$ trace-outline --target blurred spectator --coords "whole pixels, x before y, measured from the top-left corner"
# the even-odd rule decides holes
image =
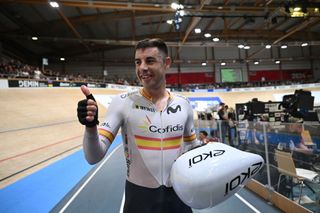
[[[34,79],[39,80],[42,78],[42,72],[40,71],[38,67],[34,70]]]
[[[226,143],[226,137],[228,129],[228,116],[227,112],[228,106],[224,103],[220,103],[219,106],[217,114],[218,114],[219,118],[219,124],[220,130],[219,128],[220,136],[222,143]]]
[[[229,145],[231,146],[235,146],[236,136],[236,117],[235,110],[231,107],[230,107],[227,112],[228,118],[228,133]]]
[[[208,135],[208,134],[205,130],[201,130],[199,133],[199,138],[201,145],[204,145],[208,143],[208,137],[207,139]]]

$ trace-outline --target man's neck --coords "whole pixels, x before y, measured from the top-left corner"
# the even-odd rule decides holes
[[[146,95],[151,99],[152,99],[152,102],[163,99],[163,98],[168,96],[168,92],[164,86],[162,87],[161,87],[154,89],[143,87],[143,90]]]
[[[152,90],[148,90],[145,88],[143,88],[144,92],[145,93],[146,93],[150,100],[151,101],[155,104],[157,111],[161,111],[165,109],[167,105],[169,97],[170,97],[169,92],[164,88],[165,89]]]

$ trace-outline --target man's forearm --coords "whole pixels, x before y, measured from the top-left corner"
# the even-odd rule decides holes
[[[106,144],[99,140],[99,137],[97,127],[90,128],[86,127],[84,136],[83,141],[83,147],[85,155],[86,160],[91,164],[94,164],[100,161],[104,156],[109,146],[109,144]],[[108,141],[105,143],[109,143]]]

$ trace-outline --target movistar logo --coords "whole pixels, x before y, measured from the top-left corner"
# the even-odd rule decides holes
[[[172,113],[176,113],[178,110],[181,111],[181,107],[182,106],[178,105],[174,108],[172,107],[168,107],[167,110],[167,114],[170,114],[170,111]]]
[[[174,126],[170,125],[169,125],[164,128],[160,128],[155,125],[151,125],[149,126],[149,130],[154,133],[165,133],[172,132],[181,131],[183,130],[183,126],[180,124],[178,124]]]

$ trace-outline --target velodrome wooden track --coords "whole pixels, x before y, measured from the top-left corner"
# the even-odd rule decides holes
[[[82,145],[83,127],[77,122],[76,110],[77,102],[84,98],[79,88],[12,88],[8,89],[0,89],[1,116],[0,129],[0,189],[18,180],[23,177],[36,171],[55,161],[60,159],[80,149]],[[199,97],[218,96],[224,102],[233,107],[237,103],[245,103],[255,97],[262,101],[275,101],[273,94],[293,93],[294,89],[290,90],[264,91],[259,92],[211,93],[182,93],[183,95],[191,97]],[[124,92],[119,90],[99,89],[91,89],[93,94],[112,95]],[[99,119],[103,120],[106,110],[103,106],[99,105]],[[320,91],[320,88],[312,90]]]

